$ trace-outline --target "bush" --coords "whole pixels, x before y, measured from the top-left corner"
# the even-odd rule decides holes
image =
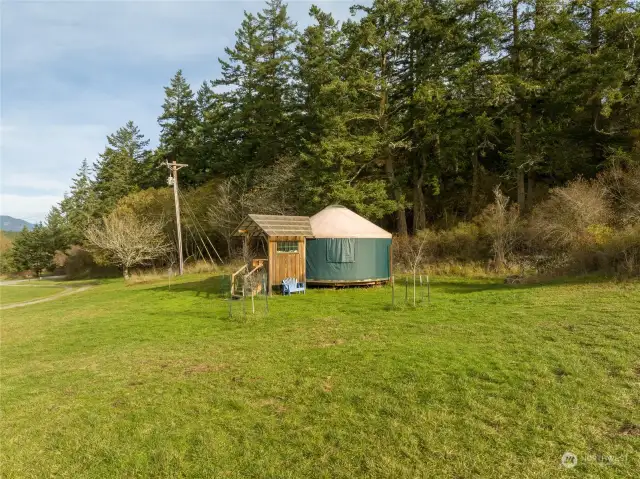
[[[469,263],[482,261],[488,253],[489,249],[487,240],[481,234],[480,229],[476,224],[462,222],[449,230],[436,231],[429,229],[422,230],[416,236],[395,236],[393,242],[394,265],[402,271],[409,271],[413,269],[414,263],[421,245],[422,249],[417,267],[421,270],[425,269],[427,265],[433,269],[436,265],[440,265],[448,271],[456,268],[458,263]],[[476,263],[473,268],[478,269]]]
[[[540,248],[560,252],[567,251],[574,252],[592,246],[597,239],[597,231],[603,232],[612,218],[612,210],[607,197],[607,191],[600,182],[579,179],[564,187],[551,190],[549,199],[538,205],[534,208],[530,223],[530,231],[532,242]]]
[[[626,276],[640,275],[640,167],[608,171],[593,181],[579,179],[563,187],[552,190],[548,199],[535,207],[526,228],[516,206],[509,205],[509,199],[498,190],[494,190],[495,199],[473,223],[461,222],[449,230],[422,230],[417,237],[394,237],[394,263],[400,271],[409,272],[412,268],[419,246],[423,245],[421,263],[417,268],[423,271],[427,268],[433,273],[477,276],[483,269],[485,274],[491,271],[550,275],[601,272]]]
[[[483,232],[491,240],[491,250],[493,254],[493,266],[496,271],[503,271],[507,265],[507,260],[512,254],[517,241],[521,235],[521,222],[519,216],[519,210],[517,205],[513,205],[509,206],[509,200],[501,191],[499,187],[494,188],[494,202],[486,207],[481,215],[476,220]]]
[[[614,233],[607,243],[603,247],[603,251],[606,255],[610,263],[614,268],[616,273],[626,276],[631,276],[640,275],[640,223],[632,226],[628,226]]]
[[[614,167],[599,176],[599,184],[604,188],[611,203],[622,225],[631,225],[640,223],[640,164],[626,169],[619,167]]]
[[[92,270],[96,268],[96,264],[90,252],[78,245],[74,245],[65,252],[66,258],[64,265],[65,273],[68,279],[76,279],[91,276]]]
[[[490,246],[486,238],[482,236],[480,228],[477,224],[465,222],[460,222],[450,230],[444,230],[438,233],[436,243],[437,257],[441,259],[455,260],[464,262],[481,260],[486,257],[489,252]]]

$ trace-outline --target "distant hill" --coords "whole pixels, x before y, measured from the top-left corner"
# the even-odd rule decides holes
[[[11,232],[18,232],[22,230],[25,225],[28,229],[32,229],[34,225],[24,220],[11,217],[10,216],[0,215],[0,230]]]

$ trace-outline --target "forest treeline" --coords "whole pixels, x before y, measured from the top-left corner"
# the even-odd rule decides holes
[[[108,137],[105,149],[94,164],[84,161],[65,199],[51,211],[47,224],[61,226],[67,244],[82,244],[88,227],[121,205],[168,219],[171,215],[165,160],[189,165],[180,171],[180,184],[193,211],[192,220],[218,241],[222,251],[230,253],[229,232],[246,212],[313,214],[328,204],[341,203],[401,236],[429,228],[447,228],[476,217],[493,201],[496,184],[518,207],[519,215],[528,215],[536,204],[546,200],[550,190],[581,178],[590,180],[609,169],[624,170],[640,163],[640,3],[632,0],[375,0],[368,6],[353,6],[351,20],[339,22],[316,6],[310,7],[310,26],[300,30],[288,15],[283,0],[269,0],[258,14],[247,12],[220,64],[220,76],[192,87],[180,70],[170,79],[158,120],[161,132],[158,146],[154,149],[132,120]]]

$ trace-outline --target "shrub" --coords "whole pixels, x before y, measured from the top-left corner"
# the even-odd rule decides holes
[[[493,254],[493,265],[496,271],[500,271],[504,270],[508,258],[512,253],[515,245],[521,234],[521,222],[519,216],[519,210],[517,205],[513,205],[509,206],[509,199],[503,194],[498,185],[494,190],[494,202],[485,208],[483,212],[476,220],[483,232],[491,241],[491,250]]]
[[[473,270],[485,269],[477,265],[484,260],[490,249],[487,240],[482,234],[477,224],[461,222],[451,229],[436,231],[429,229],[421,230],[416,236],[395,236],[393,241],[394,255],[394,265],[402,271],[411,271],[415,268],[424,269],[428,264],[430,269],[439,268],[449,271],[459,266],[463,268],[465,264],[474,263]],[[414,264],[420,250],[418,263]]]
[[[445,259],[454,259],[460,261],[471,261],[480,260],[486,257],[489,252],[490,245],[487,243],[486,238],[482,236],[480,228],[477,224],[465,222],[460,222],[450,230],[442,230],[437,236],[437,257]]]
[[[640,275],[640,223],[628,226],[614,233],[610,239],[603,247],[603,251],[607,256],[615,269],[616,273],[627,276]]]
[[[590,182],[583,179],[579,179],[564,187],[551,190],[550,198],[534,208],[530,223],[530,230],[533,241],[543,248],[559,251],[575,251],[593,244],[597,239],[593,232],[601,231],[609,224],[612,216],[611,206],[607,198],[607,192],[600,182]]]
[[[78,245],[74,245],[65,252],[66,256],[64,264],[65,273],[68,279],[73,279],[86,277],[91,275],[91,271],[97,266],[90,252]]]
[[[600,185],[605,189],[606,193],[623,225],[631,225],[640,223],[640,164],[626,169],[618,166],[612,168],[598,177]]]

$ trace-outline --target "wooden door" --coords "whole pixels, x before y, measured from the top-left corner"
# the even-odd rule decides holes
[[[269,276],[271,285],[279,287],[283,279],[290,277],[296,278],[299,282],[305,282],[305,245],[304,238],[296,237],[276,237],[270,240],[269,249],[269,255],[271,259],[269,262]],[[297,241],[297,252],[286,252],[278,251],[278,241]]]

